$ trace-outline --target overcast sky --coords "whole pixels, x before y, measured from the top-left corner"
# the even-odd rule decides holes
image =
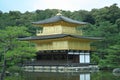
[[[0,0],[0,10],[3,12],[7,12],[16,10],[19,11],[23,12],[28,11],[34,11],[38,9],[42,10],[47,9],[57,9],[68,10],[72,11],[79,10],[89,10],[89,11],[94,8],[98,8],[96,9],[102,8],[106,6],[109,6],[115,3],[117,3],[120,8],[120,0]]]

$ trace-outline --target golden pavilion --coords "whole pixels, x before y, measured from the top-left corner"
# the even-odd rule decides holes
[[[89,65],[90,63],[90,55],[92,50],[91,46],[91,42],[93,42],[99,40],[100,40],[100,38],[94,37],[87,37],[83,35],[82,30],[78,30],[77,28],[87,24],[86,22],[77,21],[64,16],[59,13],[55,16],[47,19],[35,22],[32,22],[32,24],[38,27],[42,27],[42,30],[37,30],[36,35],[36,36],[27,37],[20,40],[22,40],[29,41],[35,43],[36,43],[37,54],[36,59],[36,64],[34,65],[46,65],[65,66],[65,65],[72,66],[76,66]]]

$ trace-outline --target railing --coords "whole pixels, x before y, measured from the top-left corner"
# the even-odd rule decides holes
[[[24,63],[24,66],[68,66],[73,67],[84,66],[93,65],[90,63],[72,63],[69,61],[70,62],[63,61],[65,62],[52,61],[36,61],[32,62],[28,61]]]
[[[79,35],[83,35],[82,32],[82,30],[75,30],[77,31],[73,33],[71,32],[65,32],[62,34],[68,34]],[[46,35],[44,34],[43,34],[43,30],[37,30],[36,33],[37,36],[42,35]],[[50,33],[53,34],[58,34],[56,32],[54,33]]]

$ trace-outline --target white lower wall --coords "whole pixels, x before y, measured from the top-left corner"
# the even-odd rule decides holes
[[[79,63],[90,63],[90,53],[80,53],[79,58]]]

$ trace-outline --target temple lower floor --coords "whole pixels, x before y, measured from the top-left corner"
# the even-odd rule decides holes
[[[24,63],[22,66],[22,69],[23,67],[24,71],[31,72],[92,72],[93,70],[96,71],[94,70],[98,71],[99,70],[99,66],[98,68],[97,64],[90,63],[90,51],[86,51],[70,50],[47,50],[45,51],[40,51],[35,54],[37,54],[36,57],[35,61],[34,59],[33,59]]]
[[[35,54],[37,54],[36,59],[31,65],[57,65],[55,66],[60,65],[68,65],[66,64],[72,65],[70,64],[75,65],[86,64],[90,64],[90,52],[88,51],[83,51],[69,50],[52,50],[48,51],[40,51]]]

